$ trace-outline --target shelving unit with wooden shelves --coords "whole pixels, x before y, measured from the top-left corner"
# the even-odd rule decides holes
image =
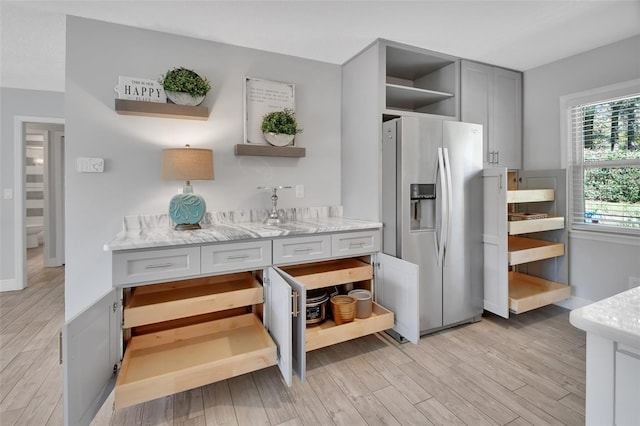
[[[565,243],[561,241],[552,241],[546,233],[550,231],[558,231],[564,229],[564,216],[545,213],[556,209],[550,208],[556,201],[556,190],[551,188],[531,189],[515,189],[511,183],[516,181],[512,173],[507,173],[506,169],[485,169],[484,174],[485,204],[484,208],[485,218],[485,309],[507,318],[510,312],[518,314],[569,298],[572,290],[569,285],[531,275],[520,271],[521,266],[528,270],[529,264],[546,260],[559,258],[565,255]],[[520,206],[524,206],[522,210],[537,209],[532,206],[539,206],[544,212],[518,212]],[[508,220],[509,214],[515,220]],[[540,179],[543,183],[549,179]]]

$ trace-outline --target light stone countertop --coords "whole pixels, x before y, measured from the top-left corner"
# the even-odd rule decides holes
[[[190,231],[177,231],[173,229],[173,224],[167,215],[143,216],[129,216],[124,218],[123,230],[104,246],[104,250],[109,251],[176,246],[183,245],[245,240],[321,233],[351,231],[382,228],[382,223],[341,217],[343,209],[339,206],[326,208],[311,208],[282,210],[281,215],[287,220],[279,225],[269,225],[262,223],[269,211],[262,210],[208,213],[201,223],[202,229]]]
[[[602,337],[640,349],[640,287],[634,288],[570,312],[570,321],[572,325],[589,333],[593,333]]]

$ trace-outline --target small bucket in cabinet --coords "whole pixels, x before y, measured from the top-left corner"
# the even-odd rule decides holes
[[[356,313],[356,318],[361,319],[367,318],[371,315],[372,311],[372,295],[370,291],[365,289],[355,289],[347,293],[351,296],[357,298]]]

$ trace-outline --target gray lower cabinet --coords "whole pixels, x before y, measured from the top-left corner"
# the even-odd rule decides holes
[[[324,234],[326,253],[320,260],[314,250],[298,252],[295,263],[284,261],[274,262],[308,243],[317,248],[315,236],[221,243],[179,247],[113,251],[114,288],[100,300],[66,323],[63,328],[64,401],[65,425],[88,425],[114,388],[116,409],[183,391],[278,364],[285,383],[291,386],[293,373],[304,381],[308,351],[391,328],[414,343],[419,339],[417,266],[379,253],[380,230],[367,230],[361,232]],[[306,292],[313,289],[330,288],[352,282],[355,286],[370,289],[374,295],[373,313],[369,318],[339,325],[330,320],[313,327],[306,327]],[[184,270],[185,276],[176,276],[176,270]]]

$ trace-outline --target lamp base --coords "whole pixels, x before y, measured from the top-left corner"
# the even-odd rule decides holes
[[[181,231],[190,230],[194,230],[201,229],[201,226],[198,224],[177,224],[174,229],[175,230]]]
[[[200,229],[199,223],[205,215],[206,207],[204,199],[199,194],[194,194],[190,185],[184,185],[182,194],[177,194],[171,199],[169,207],[169,216],[176,225],[174,229],[182,231]]]

